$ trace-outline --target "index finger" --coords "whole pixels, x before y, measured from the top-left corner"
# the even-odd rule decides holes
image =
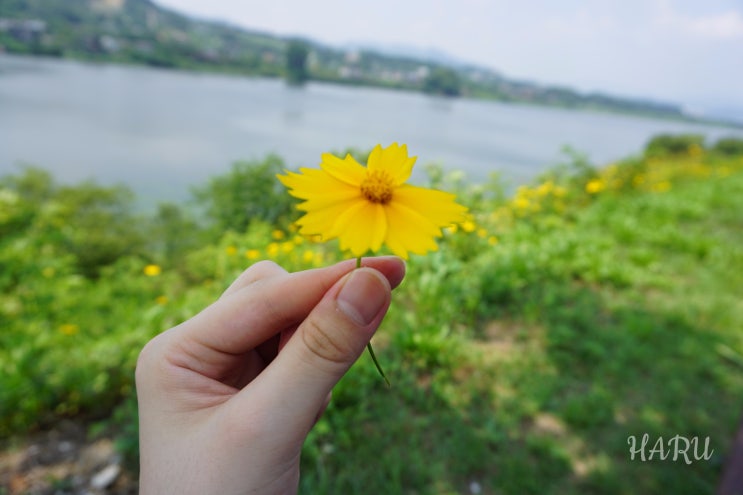
[[[332,266],[293,273],[277,272],[255,281],[224,296],[182,325],[180,337],[215,351],[230,354],[242,354],[255,348],[280,332],[303,321],[324,295],[339,279],[355,268],[355,260],[347,260]],[[405,264],[397,257],[364,258],[362,265],[378,270],[385,276],[393,288],[401,283],[405,270]]]

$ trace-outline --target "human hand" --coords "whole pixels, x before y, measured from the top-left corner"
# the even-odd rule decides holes
[[[359,270],[352,259],[329,267],[289,274],[275,263],[264,261],[249,267],[217,301],[192,318],[152,339],[140,353],[136,373],[140,428],[140,490],[142,494],[239,494],[295,494],[298,485],[300,452],[306,436],[329,401],[332,388],[364,350],[390,306],[390,291],[400,283],[406,270],[402,261],[391,257],[365,258]]]

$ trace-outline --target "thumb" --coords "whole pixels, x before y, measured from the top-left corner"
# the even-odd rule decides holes
[[[270,407],[279,407],[295,416],[296,426],[307,430],[311,427],[329,392],[361,354],[382,320],[390,304],[391,288],[385,276],[372,268],[359,268],[346,275],[333,286],[299,326],[284,348],[264,372],[251,384],[252,394],[257,393],[270,402]]]

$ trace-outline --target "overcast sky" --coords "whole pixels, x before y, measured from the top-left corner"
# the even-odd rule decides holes
[[[655,98],[682,104],[689,110],[711,112],[743,120],[743,0],[444,0],[208,0],[155,0],[158,4],[201,17],[223,20],[246,27],[284,35],[300,35],[336,46],[352,43],[367,43],[435,48],[454,56],[501,72],[506,76],[553,84],[568,85],[581,90],[600,90],[620,95]]]

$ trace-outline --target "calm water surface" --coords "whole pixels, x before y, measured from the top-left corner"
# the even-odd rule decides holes
[[[317,165],[321,153],[351,146],[369,150],[375,143],[407,142],[410,152],[419,157],[418,165],[434,162],[464,171],[473,182],[481,180],[498,170],[512,183],[521,183],[562,160],[561,149],[565,144],[587,154],[594,163],[604,164],[640,151],[650,136],[662,132],[695,132],[713,139],[727,135],[743,136],[740,130],[591,112],[583,112],[461,99],[447,100],[414,93],[313,84],[300,89],[287,87],[282,81],[167,71],[145,68],[14,57],[0,55],[0,175],[17,171],[19,163],[30,163],[48,169],[63,182],[92,178],[104,183],[125,182],[148,202],[186,199],[189,186],[228,169],[235,160],[261,158],[272,152],[282,156],[290,168]]]

